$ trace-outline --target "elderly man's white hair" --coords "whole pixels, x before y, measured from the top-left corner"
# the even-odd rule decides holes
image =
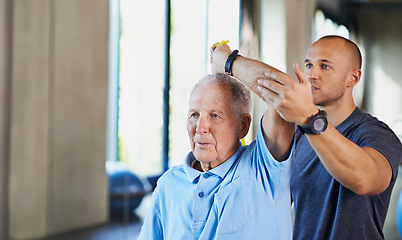
[[[232,108],[238,116],[245,113],[251,114],[252,102],[251,96],[250,92],[245,85],[240,82],[236,79],[226,74],[209,74],[202,78],[194,87],[191,93],[192,96],[194,90],[201,86],[212,83],[214,83],[225,86],[231,92],[232,96]]]

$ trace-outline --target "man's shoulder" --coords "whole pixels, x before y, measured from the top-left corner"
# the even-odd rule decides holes
[[[344,121],[346,124],[347,125],[355,125],[359,126],[366,125],[373,126],[384,125],[385,123],[381,121],[380,120],[369,113],[358,107],[356,107],[355,111]]]
[[[159,179],[158,182],[161,181],[167,181],[172,178],[175,178],[176,176],[184,174],[185,175],[184,167],[183,164],[178,165],[174,166],[169,169],[164,173],[162,175]]]
[[[347,136],[366,135],[364,134],[375,135],[379,129],[382,133],[384,131],[388,133],[393,133],[387,124],[375,117],[361,109],[357,107],[353,113],[339,125],[335,127],[340,133],[347,137]]]
[[[391,128],[384,122],[375,117],[368,113],[360,109],[358,109],[358,115],[357,113],[353,120],[354,121],[350,121],[349,125],[344,128],[346,129],[342,132],[348,133],[349,132],[353,132],[354,134],[365,135],[380,135],[384,136],[389,135],[395,135]]]

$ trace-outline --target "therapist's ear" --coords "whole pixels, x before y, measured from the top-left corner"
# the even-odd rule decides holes
[[[360,81],[362,73],[360,69],[354,69],[351,73],[351,75],[347,83],[347,87],[353,87]]]

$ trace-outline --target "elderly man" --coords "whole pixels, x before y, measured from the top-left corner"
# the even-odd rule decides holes
[[[238,79],[251,79],[262,78],[254,83],[262,98],[275,107],[280,116],[297,126],[295,133],[295,145],[292,161],[290,187],[295,210],[294,239],[383,239],[383,227],[393,187],[396,180],[402,154],[401,142],[388,126],[355,105],[353,98],[353,87],[360,81],[362,59],[357,45],[347,39],[337,36],[327,36],[320,39],[311,46],[307,53],[304,72],[295,64],[294,69],[299,81],[295,81],[290,76],[280,72],[263,63],[243,57],[238,57],[232,64],[232,72]],[[218,72],[224,72],[226,59],[232,53],[228,46],[219,46],[213,53],[213,68]],[[287,128],[278,131],[289,132]]]
[[[226,74],[204,76],[194,88],[191,94],[189,106],[187,129],[192,150],[188,155],[184,163],[169,170],[158,180],[158,184],[153,194],[152,205],[143,225],[139,239],[169,239],[173,240],[186,239],[202,239],[206,240],[217,239],[270,239],[274,240],[291,239],[291,224],[289,178],[290,163],[287,159],[290,153],[290,142],[281,144],[287,148],[269,148],[270,142],[292,141],[291,138],[278,136],[274,126],[290,124],[281,119],[275,112],[273,108],[269,108],[262,120],[262,124],[257,133],[256,140],[247,146],[241,146],[240,139],[247,135],[250,125],[251,98],[249,90],[241,83]],[[268,134],[267,129],[273,130]]]

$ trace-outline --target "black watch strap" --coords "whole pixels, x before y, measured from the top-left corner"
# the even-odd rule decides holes
[[[310,118],[308,124],[305,126],[300,126],[298,125],[299,130],[303,133],[306,134],[319,134],[323,133],[326,129],[328,125],[328,121],[326,112],[322,110],[318,110],[320,111],[315,115]]]
[[[225,64],[225,72],[230,75],[232,76],[233,75],[232,72],[232,66],[235,59],[239,56],[241,56],[237,53],[239,52],[238,50],[234,50],[228,57],[228,58]]]

